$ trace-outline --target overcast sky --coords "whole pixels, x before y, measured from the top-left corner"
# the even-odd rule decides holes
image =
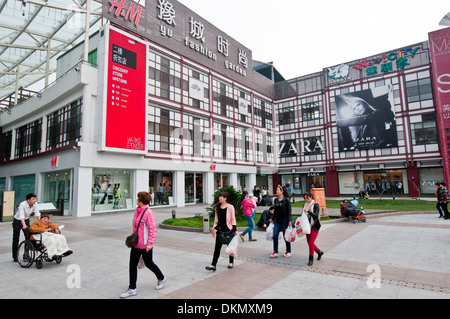
[[[320,71],[324,68],[359,59],[428,40],[428,32],[444,28],[438,24],[444,16],[450,12],[450,0],[406,1],[380,0],[376,1],[346,0],[195,0],[178,0],[183,4],[251,50],[254,60],[265,62],[273,61],[275,66],[286,79],[290,79]]]

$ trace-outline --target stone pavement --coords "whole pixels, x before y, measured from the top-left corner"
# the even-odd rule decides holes
[[[307,267],[308,249],[304,236],[297,239],[292,245],[293,257],[283,258],[285,243],[280,241],[280,257],[275,259],[268,258],[272,251],[272,242],[266,242],[264,231],[254,231],[255,242],[240,242],[238,255],[233,269],[227,269],[228,260],[223,246],[216,272],[208,272],[203,268],[211,263],[214,246],[214,240],[210,234],[163,229],[159,227],[154,249],[154,260],[168,279],[164,289],[155,291],[156,278],[148,269],[138,270],[138,295],[132,299],[171,299],[182,304],[187,300],[200,299],[239,300],[258,299],[345,299],[349,298],[388,299],[434,298],[445,299],[450,298],[450,221],[439,219],[437,213],[422,213],[400,214],[390,213],[386,214],[368,214],[367,222],[356,224],[338,221],[323,222],[316,244],[325,253],[320,261],[315,260],[312,267]],[[63,231],[74,254],[63,259],[61,264],[44,262],[42,269],[38,269],[33,265],[25,270],[11,260],[11,248],[12,230],[11,223],[0,223],[0,240],[1,298],[118,299],[120,294],[127,289],[129,250],[124,244],[124,238],[131,233],[132,211],[107,214],[99,214],[84,218],[57,216],[50,217],[52,222],[65,227]],[[157,224],[171,217],[171,210],[175,209],[178,217],[189,216],[204,212],[205,204],[180,208],[153,208]],[[329,215],[338,214],[337,210],[329,210]]]

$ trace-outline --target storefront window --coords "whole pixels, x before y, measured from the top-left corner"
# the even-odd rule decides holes
[[[93,175],[92,179],[93,183],[92,190],[92,211],[99,211],[121,209],[129,209],[134,207],[135,205],[133,185],[133,170],[95,168],[97,169],[93,169]]]
[[[174,205],[173,189],[175,185],[173,183],[173,172],[155,171],[149,171],[149,191],[152,195],[151,206],[170,205]]]
[[[364,193],[368,192],[370,195],[391,194],[405,194],[405,187],[403,179],[403,175],[404,175],[402,170],[388,170],[386,171],[382,171],[364,172]]]
[[[34,174],[32,175],[26,175],[22,176],[12,177],[11,182],[11,190],[15,191],[15,195],[14,204],[15,206],[19,205],[22,201],[24,201],[27,194],[31,193],[35,193],[35,176]],[[41,201],[38,197],[37,201],[41,203]]]
[[[229,185],[229,174],[225,173],[216,173],[214,174],[215,184],[215,191],[219,190],[218,189]]]
[[[63,170],[61,171],[54,171],[46,173],[43,173],[43,187],[40,202],[45,203],[52,203],[57,209],[61,208],[61,200],[64,204],[64,210],[72,210],[73,184],[73,170]]]
[[[419,169],[419,174],[420,190],[421,194],[435,194],[436,189],[436,185],[435,184],[444,180],[444,177],[443,168],[423,168]]]

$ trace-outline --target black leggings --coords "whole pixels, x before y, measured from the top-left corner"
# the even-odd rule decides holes
[[[158,266],[154,263],[152,259],[152,255],[154,247],[146,253],[146,249],[131,248],[130,254],[129,269],[129,281],[130,279],[129,289],[136,289],[137,275],[138,270],[137,268],[141,254],[143,257],[143,259],[147,268],[151,270],[154,273],[158,280],[163,280],[164,276]]]
[[[216,239],[215,246],[212,263],[210,264],[215,267],[216,267],[217,262],[220,255],[220,251],[222,247],[222,245],[226,245],[220,242],[218,234],[216,232]],[[229,263],[231,263],[231,265],[234,261],[234,257],[233,256],[229,256]]]

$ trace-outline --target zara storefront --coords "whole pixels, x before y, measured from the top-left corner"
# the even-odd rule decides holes
[[[325,69],[318,73],[276,83],[254,71],[251,51],[175,0],[148,1],[144,7],[130,0],[120,2],[103,0],[103,16],[108,21],[89,41],[89,63],[79,61],[85,46],[80,45],[58,58],[58,80],[51,86],[0,116],[0,190],[15,190],[17,204],[28,191],[37,193],[40,201],[63,205],[65,215],[84,216],[97,212],[134,209],[136,192],[143,190],[151,192],[153,206],[169,205],[179,207],[201,202],[211,203],[214,192],[222,186],[231,185],[238,189],[252,190],[255,185],[268,187],[270,195],[278,183],[290,183],[294,193],[299,194],[313,187],[325,187],[328,196],[348,196],[367,190],[372,194],[416,196],[420,194],[434,194],[434,182],[444,178],[438,124],[428,41]]]

